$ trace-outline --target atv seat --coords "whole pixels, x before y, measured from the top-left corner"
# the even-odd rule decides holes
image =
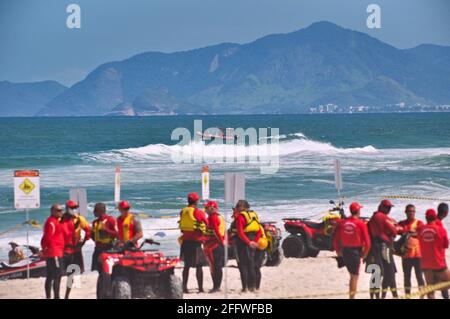
[[[314,229],[319,229],[324,227],[324,223],[323,222],[317,223],[319,222],[305,221],[304,220],[305,225],[306,225],[311,228]]]

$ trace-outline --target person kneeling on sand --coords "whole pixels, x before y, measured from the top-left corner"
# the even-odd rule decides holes
[[[447,233],[444,227],[437,223],[436,222],[438,218],[437,214],[434,209],[428,209],[426,212],[426,216],[427,224],[418,229],[418,236],[422,253],[421,266],[424,272],[427,285],[431,285],[450,281],[450,272],[447,267],[445,256],[445,251],[449,246],[449,242]],[[429,299],[435,299],[434,291],[427,294]]]
[[[370,239],[367,225],[360,218],[360,211],[363,206],[355,202],[350,205],[351,217],[342,220],[337,226],[333,240],[333,245],[339,257],[341,257],[350,275],[349,290],[349,295],[350,299],[354,299],[356,294],[359,275],[359,271],[361,262],[361,258],[366,258],[370,250]]]
[[[233,216],[234,220],[231,225],[231,236],[236,244],[237,260],[241,278],[243,292],[257,290],[260,288],[261,278],[261,270],[264,254],[264,252],[259,249],[258,241],[264,236],[263,230],[259,221],[259,217],[257,213],[250,210],[250,204],[245,200],[239,200],[235,206]]]
[[[224,247],[225,223],[224,218],[218,212],[218,204],[214,201],[209,201],[205,206],[205,210],[208,215],[208,226],[206,232],[207,239],[204,245],[204,250],[205,256],[209,264],[213,285],[213,289],[209,292],[215,292],[219,291],[221,286],[224,262]]]
[[[205,257],[202,248],[202,243],[206,238],[205,234],[208,223],[204,212],[196,207],[200,198],[198,194],[193,192],[188,195],[188,206],[182,209],[180,213],[179,227],[182,233],[181,240],[180,256],[184,263],[183,275],[183,289],[184,293],[188,293],[188,289],[187,287],[189,275],[189,271],[192,267],[196,268],[196,274],[199,292],[203,292],[203,274],[202,267],[205,263]]]
[[[53,285],[54,298],[59,299],[61,277],[64,271],[63,259],[64,243],[64,238],[62,228],[59,220],[61,217],[64,210],[62,206],[58,204],[53,204],[51,208],[51,215],[45,223],[43,236],[41,240],[42,256],[46,262],[46,270],[45,291],[47,300],[51,298],[51,291]]]

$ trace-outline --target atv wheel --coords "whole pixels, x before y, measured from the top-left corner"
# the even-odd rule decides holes
[[[272,267],[278,266],[280,265],[283,258],[283,254],[280,247],[279,247],[274,251],[272,253],[268,258],[265,264],[265,266]]]
[[[169,299],[181,299],[183,298],[183,294],[182,283],[180,279],[178,277],[173,274],[172,274],[167,277],[166,286],[167,284],[167,289],[166,298]]]
[[[284,240],[282,244],[282,248],[284,253],[284,256],[288,258],[302,258],[306,257],[306,244],[304,238],[299,234],[297,235],[291,235],[289,236],[285,239]]]
[[[115,299],[131,299],[132,295],[132,292],[130,283],[128,279],[124,277],[118,277],[113,280],[112,285],[112,298]]]
[[[143,298],[146,299],[157,299],[161,298],[156,291],[155,287],[152,285],[147,285],[143,288],[142,292]]]

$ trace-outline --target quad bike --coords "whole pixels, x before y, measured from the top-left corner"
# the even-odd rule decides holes
[[[182,282],[174,273],[175,266],[181,262],[178,258],[167,258],[160,252],[150,249],[145,250],[141,248],[146,244],[155,245],[159,245],[159,243],[147,238],[139,248],[128,245],[102,253],[100,256],[102,267],[102,271],[97,283],[97,296],[102,299],[129,299],[134,298],[157,299],[163,298],[168,299],[182,299],[183,295]]]
[[[284,218],[283,221],[285,222],[284,226],[286,230],[290,235],[284,239],[282,246],[285,257],[294,258],[316,257],[322,249],[323,250],[333,251],[332,238],[335,229],[339,221],[345,217],[345,215],[343,207],[344,203],[340,201],[337,205],[332,199],[329,203],[335,206],[329,210],[323,218],[321,222],[310,221],[309,218]]]
[[[265,251],[265,262],[262,264],[269,267],[277,266],[282,262],[283,254],[281,248],[281,230],[275,226],[276,222],[260,222],[263,227],[268,241],[268,245]]]
[[[272,267],[280,265],[283,257],[280,244],[281,244],[281,230],[275,226],[276,222],[262,222],[260,223],[263,228],[265,232],[268,243],[265,253],[263,264],[265,266]],[[236,259],[236,254],[235,247],[231,241],[228,252],[229,252],[228,257],[230,259]]]

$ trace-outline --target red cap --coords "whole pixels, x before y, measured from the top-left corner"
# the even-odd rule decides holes
[[[66,207],[71,208],[77,208],[79,207],[78,203],[72,200],[68,200],[66,203]]]
[[[391,202],[391,201],[387,199],[383,199],[385,200],[382,200],[380,204],[381,206],[390,207],[394,207],[394,206]]]
[[[351,212],[355,212],[361,209],[362,207],[363,209],[363,206],[357,202],[352,202],[354,203],[351,203],[349,207],[350,211]]]
[[[125,200],[121,201],[120,201],[118,205],[118,208],[129,209],[131,206],[129,202]]]
[[[199,196],[196,192],[192,192],[188,194],[188,201],[193,202],[197,201],[201,198]]]
[[[429,220],[435,220],[437,218],[437,214],[435,210],[433,209],[428,209],[426,212],[426,219]]]
[[[215,201],[208,201],[204,206],[205,208],[210,207],[215,207],[213,208],[218,209],[218,203]]]

